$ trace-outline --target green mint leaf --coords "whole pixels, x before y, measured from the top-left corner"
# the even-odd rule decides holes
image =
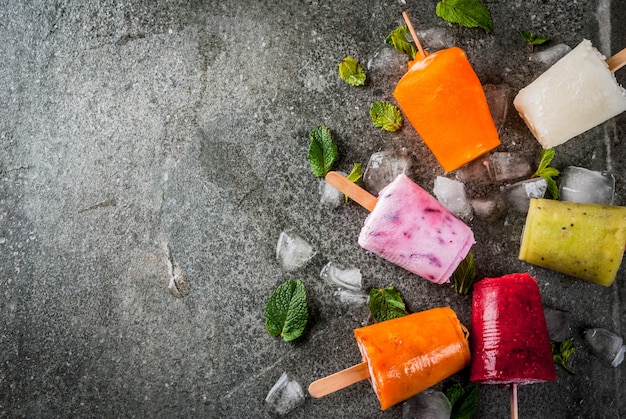
[[[436,15],[449,22],[458,24],[469,28],[478,27],[484,29],[486,33],[491,33],[493,26],[491,15],[488,9],[478,0],[441,0],[436,7]]]
[[[474,384],[470,383],[465,385],[458,383],[452,386],[445,391],[445,394],[452,406],[451,419],[471,419],[478,404],[478,387]]]
[[[361,86],[365,84],[366,77],[366,73],[362,67],[354,58],[350,57],[345,57],[341,62],[338,69],[340,77],[347,83],[353,86]]]
[[[354,163],[353,167],[350,173],[347,177],[347,179],[354,183],[358,182],[361,179],[362,175],[362,167],[361,163]],[[349,197],[345,194],[345,198],[346,204],[349,200]]]
[[[414,59],[417,52],[417,49],[415,45],[409,41],[410,37],[410,32],[407,25],[403,25],[396,28],[386,37],[385,42],[401,53],[408,55],[411,60]]]
[[[373,102],[370,108],[370,116],[375,126],[384,130],[392,132],[396,131],[402,127],[403,119],[401,111],[396,106],[391,103],[383,101]]]
[[[571,374],[575,374],[575,372],[569,368],[567,364],[570,357],[575,351],[576,347],[571,339],[567,339],[562,342],[551,341],[552,353],[554,362],[562,367]]]
[[[264,314],[266,321],[265,325],[268,332],[273,336],[281,336],[285,342],[291,341],[301,336],[306,326],[308,318],[308,309],[306,299],[306,291],[303,283],[298,280],[287,280],[274,291],[265,307]]]
[[[470,251],[456,269],[452,275],[452,278],[454,285],[455,292],[462,295],[467,295],[476,281],[477,276],[473,252],[472,254]]]
[[[549,167],[549,165],[553,159],[555,155],[555,150],[552,148],[548,149],[542,149],[540,156],[540,162],[537,171],[530,177],[543,177],[547,182],[547,187],[549,192],[554,199],[558,199],[559,193],[558,187],[555,180],[553,178],[559,175],[560,171],[553,167]]]
[[[527,31],[519,30],[518,32],[524,41],[525,41],[532,47],[536,45],[540,45],[545,43],[550,40],[550,38],[542,36],[536,35]]]
[[[377,288],[371,289],[369,293],[370,299],[369,304],[369,308],[372,315],[378,322],[401,317],[409,314],[406,310],[404,302],[399,291],[392,287],[386,288]]]
[[[338,153],[337,147],[333,142],[330,131],[326,126],[322,125],[315,128],[308,134],[311,141],[308,153],[308,158],[314,175],[318,177],[324,177],[330,170],[337,157]]]

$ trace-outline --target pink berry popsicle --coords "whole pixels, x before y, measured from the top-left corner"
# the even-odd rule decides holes
[[[572,138],[602,123],[626,110],[626,91],[620,86],[612,73],[626,62],[625,50],[606,60],[588,40],[582,42],[529,85],[521,90],[514,100],[514,105],[540,144],[546,149],[562,144]]]
[[[450,307],[442,307],[415,313],[402,317],[355,329],[354,334],[363,359],[362,363],[316,381],[309,386],[309,393],[314,397],[321,397],[362,380],[369,378],[373,389],[379,400],[381,409],[384,410],[413,396],[460,371],[470,363],[470,354],[467,329],[460,323],[455,312]]]
[[[539,289],[535,279],[527,273],[522,274],[517,273],[495,278],[485,278],[474,285],[472,301],[471,339],[472,359],[470,370],[470,382],[485,384],[512,385],[511,389],[512,413],[517,411],[517,402],[512,395],[516,393],[516,385],[538,383],[556,380],[556,372]]]
[[[432,282],[439,284],[447,282],[459,264],[464,259],[475,242],[472,230],[436,199],[406,176],[402,174],[380,191],[378,200],[374,197],[336,172],[330,172],[326,178],[329,183],[353,199],[351,193],[370,197],[367,203],[360,203],[358,195],[355,200],[371,211],[365,222],[358,239],[359,246],[395,264]]]

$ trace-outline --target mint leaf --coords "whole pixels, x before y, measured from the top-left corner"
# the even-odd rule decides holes
[[[392,132],[401,128],[403,120],[402,113],[396,106],[391,103],[383,101],[373,102],[370,108],[370,116],[375,126],[384,130]]]
[[[553,167],[548,167],[555,155],[555,150],[552,148],[548,149],[542,149],[540,156],[540,162],[537,171],[530,177],[542,177],[546,180],[547,184],[547,188],[553,199],[558,199],[559,193],[558,187],[555,180],[553,178],[559,175],[560,171]]]
[[[298,280],[287,280],[274,291],[265,307],[264,314],[266,321],[265,325],[268,332],[273,336],[281,336],[286,342],[291,341],[301,336],[306,326],[308,318],[308,309],[306,299],[306,291],[303,283]]]
[[[454,285],[455,292],[462,295],[467,295],[475,282],[477,277],[473,253],[470,252],[458,266],[452,275],[452,278]]]
[[[562,342],[551,341],[551,345],[553,358],[554,362],[562,367],[571,374],[575,374],[575,372],[568,367],[567,363],[571,355],[575,352],[576,348],[572,340],[571,339],[567,339]]]
[[[415,45],[409,41],[411,36],[407,24],[395,28],[385,39],[386,44],[391,45],[395,49],[401,53],[408,55],[411,60],[414,59],[417,52],[417,49]]]
[[[401,317],[409,314],[406,310],[404,302],[399,291],[393,287],[386,288],[375,288],[370,290],[369,294],[370,300],[368,305],[372,315],[378,322]]]
[[[491,15],[488,9],[478,0],[441,0],[436,7],[436,15],[449,22],[458,24],[469,28],[478,27],[484,29],[486,33],[490,33],[493,28]]]
[[[311,141],[308,153],[308,158],[314,175],[318,177],[324,177],[330,170],[337,157],[338,153],[337,147],[333,142],[330,131],[326,126],[322,125],[315,128],[308,134]]]
[[[366,73],[362,67],[354,58],[350,57],[345,57],[339,65],[339,74],[342,79],[347,83],[353,86],[360,86],[365,84],[366,77]]]
[[[361,163],[354,163],[353,167],[350,173],[349,175],[348,173],[347,179],[354,183],[358,182],[361,179],[362,175],[362,167]],[[349,197],[345,194],[345,198],[346,204],[349,200]]]
[[[531,46],[531,51],[535,45],[540,45],[545,43],[550,40],[548,37],[541,36],[525,31],[519,30],[518,32],[522,38],[523,39]]]
[[[478,387],[474,384],[470,383],[465,385],[458,383],[452,386],[445,391],[445,394],[452,406],[451,419],[471,419],[478,404]]]

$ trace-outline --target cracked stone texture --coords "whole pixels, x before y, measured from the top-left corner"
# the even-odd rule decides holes
[[[348,172],[353,162],[366,162],[374,151],[410,146],[417,164],[412,177],[429,191],[441,170],[409,125],[395,134],[374,129],[367,113],[372,101],[388,100],[406,65],[389,53],[382,40],[401,22],[401,11],[408,10],[418,30],[432,29],[465,50],[483,84],[507,83],[515,93],[546,69],[529,58],[529,50],[517,33],[518,28],[545,35],[572,47],[587,37],[607,56],[626,47],[626,8],[621,1],[556,2],[550,1],[485,2],[495,21],[493,34],[448,24],[437,18],[433,1],[229,1],[23,2],[0,0],[0,189],[0,417],[274,417],[263,398],[284,370],[304,384],[361,361],[351,331],[369,321],[367,307],[344,307],[333,295],[334,289],[318,277],[328,260],[357,267],[363,272],[364,288],[393,285],[401,291],[411,312],[449,304],[468,325],[471,298],[455,295],[451,287],[431,284],[362,251],[355,242],[366,212],[352,203],[331,211],[319,203],[318,184],[306,161],[309,131],[320,123],[329,126],[341,153],[335,167]],[[525,386],[518,389],[521,417],[590,418],[626,417],[624,365],[612,369],[594,356],[582,338],[585,327],[603,327],[626,335],[626,271],[623,266],[613,287],[605,288],[520,262],[516,259],[524,216],[510,213],[495,222],[472,222],[478,243],[474,248],[480,275],[493,276],[525,270],[538,277],[545,306],[568,312],[578,350],[571,361],[575,376],[558,369],[558,382]],[[621,115],[558,148],[554,167],[573,165],[610,170],[617,179],[616,204],[626,206],[626,115]],[[290,344],[271,337],[264,329],[263,308],[273,289],[289,277],[305,281],[311,314],[305,336]],[[382,413],[367,381],[318,400],[309,398],[290,415],[294,417],[401,417],[401,405]],[[291,274],[282,272],[274,256],[280,231],[295,230],[312,244],[318,254],[306,266]],[[536,160],[540,148],[513,110],[502,131],[503,151],[522,151]],[[507,390],[481,386],[478,418],[507,417]],[[355,89],[337,78],[337,65],[346,55],[370,65],[367,86]],[[436,386],[440,389],[467,378],[466,370]],[[626,84],[626,71],[620,70],[617,79]]]

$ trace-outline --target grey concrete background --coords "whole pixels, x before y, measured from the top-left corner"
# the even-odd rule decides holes
[[[306,387],[311,381],[361,361],[351,331],[369,320],[366,307],[345,307],[332,296],[334,289],[319,279],[320,268],[329,260],[361,268],[365,288],[394,285],[401,291],[411,312],[449,304],[468,325],[470,297],[457,296],[450,285],[436,286],[363,252],[355,242],[366,212],[352,202],[333,211],[320,205],[317,180],[307,163],[308,132],[321,123],[330,127],[341,156],[335,167],[344,171],[379,150],[412,146],[417,164],[413,178],[428,190],[441,170],[409,125],[396,134],[384,133],[372,127],[367,110],[373,100],[392,100],[392,91],[405,66],[376,66],[387,34],[402,22],[401,11],[408,10],[418,30],[442,28],[453,43],[465,49],[482,83],[506,83],[516,92],[546,68],[528,60],[529,52],[516,30],[531,30],[573,47],[587,37],[607,56],[626,47],[626,8],[623,1],[485,1],[494,18],[493,34],[448,24],[435,16],[435,1],[247,1],[191,2],[180,1],[24,2],[1,0],[0,13],[0,417],[274,417],[263,399],[283,371],[291,372]],[[538,277],[545,305],[569,312],[577,351],[571,361],[575,376],[558,369],[558,381],[519,388],[521,418],[626,418],[624,364],[612,369],[593,355],[582,339],[582,330],[593,325],[626,334],[626,272],[623,266],[613,287],[605,288],[531,266],[516,259],[524,216],[510,213],[494,223],[477,220],[472,223],[478,242],[474,249],[480,274],[492,276],[525,270]],[[626,205],[626,115],[622,115],[558,148],[554,165],[561,169],[571,164],[611,170],[617,180],[616,204]],[[263,307],[274,288],[288,278],[299,278],[306,284],[311,315],[305,335],[292,344],[270,337],[264,329]],[[307,399],[290,417],[401,417],[401,406],[382,413],[367,381],[322,399]],[[291,228],[312,242],[318,254],[308,265],[294,273],[283,273],[274,256],[279,232]],[[536,160],[540,149],[513,110],[504,128],[502,150],[523,151]],[[477,418],[508,417],[508,391],[481,386]],[[349,87],[336,75],[339,61],[349,55],[372,65],[364,88]],[[177,290],[167,290],[174,268],[184,277]],[[465,371],[440,384],[437,389],[468,378]],[[626,71],[619,71],[617,79],[626,84]]]

